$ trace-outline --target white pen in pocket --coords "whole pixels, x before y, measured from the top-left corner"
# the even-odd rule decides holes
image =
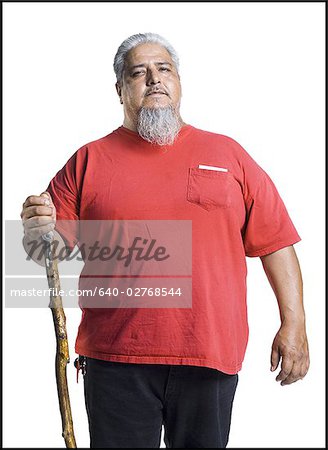
[[[205,165],[201,165],[201,163],[198,167],[199,169],[203,169],[217,171],[224,172],[228,172],[228,170],[229,169],[220,167]]]

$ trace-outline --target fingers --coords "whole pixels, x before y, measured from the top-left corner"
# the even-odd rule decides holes
[[[286,357],[282,357],[281,369],[277,377],[276,376],[276,381],[281,381],[281,384],[288,378],[292,370],[293,366],[293,361],[292,359],[285,356]]]
[[[29,241],[38,240],[42,235],[46,234],[55,229],[55,224],[53,223],[50,223],[42,225],[32,228],[28,228],[25,230],[25,234],[29,236],[28,237]]]
[[[24,220],[34,216],[53,215],[55,218],[55,208],[50,195],[48,192],[44,192],[39,196],[32,195],[27,198],[23,204],[23,208],[21,214],[21,218]]]
[[[23,210],[28,207],[33,206],[40,205],[40,206],[44,205],[49,206],[49,205],[53,205],[53,202],[51,196],[48,192],[42,192],[40,196],[32,195],[28,197],[25,201],[22,206]]]
[[[50,224],[53,224],[53,220],[52,217],[42,216],[33,216],[25,221],[25,224],[26,228],[30,228],[31,229],[39,227]]]
[[[34,215],[24,221],[24,227],[25,235],[28,235],[29,240],[33,240],[37,239],[41,236],[55,229],[55,225],[54,220],[52,216],[36,216]]]
[[[46,199],[47,200],[49,201],[47,202],[46,200],[46,203],[44,204],[49,205],[47,204],[52,205],[53,205],[53,202],[51,196],[49,192],[46,191],[40,194],[41,197]]]
[[[306,375],[309,369],[309,360],[308,357],[306,361],[302,363],[301,368],[300,374],[301,378],[299,379],[303,379]]]
[[[41,196],[35,196],[34,195],[27,197],[27,198],[23,204],[22,206],[22,210],[20,215],[22,219],[26,209],[27,208],[31,206],[38,206],[36,205],[44,206],[45,204],[45,199],[40,197]]]
[[[279,364],[280,360],[280,354],[277,348],[272,348],[271,357],[271,371],[275,371],[277,368]]]
[[[52,216],[53,214],[53,208],[46,206],[40,205],[36,206],[34,205],[32,206],[27,207],[22,211],[21,215],[21,219],[25,220],[29,219],[35,216]]]
[[[289,385],[295,382],[304,378],[307,373],[309,366],[309,361],[301,359],[297,361],[293,361],[291,358],[283,357],[282,361],[281,370],[277,377],[276,376],[276,381],[280,381],[281,386]]]
[[[291,384],[301,379],[301,364],[299,363],[294,363],[290,372],[286,378],[281,381],[281,386]]]

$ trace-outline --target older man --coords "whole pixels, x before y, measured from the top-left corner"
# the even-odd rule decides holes
[[[168,448],[225,448],[228,440],[233,399],[247,343],[248,333],[246,306],[246,269],[245,256],[261,258],[265,272],[277,298],[280,310],[281,325],[273,341],[271,356],[271,371],[276,370],[281,361],[281,368],[276,380],[286,385],[303,378],[307,373],[309,360],[302,295],[301,273],[293,245],[300,240],[283,203],[271,179],[236,141],[226,136],[203,131],[184,123],[180,115],[181,87],[176,53],[170,44],[159,35],[148,33],[131,36],[121,44],[115,57],[116,89],[124,110],[124,124],[108,135],[79,149],[53,179],[43,195],[28,197],[23,206],[22,217],[25,230],[24,245],[27,251],[32,240],[53,229],[57,218],[56,234],[58,241],[72,249],[79,239],[59,225],[58,219],[76,220],[192,220],[192,306],[188,308],[84,308],[75,348],[86,364],[85,394],[92,448],[159,448],[162,423],[165,431],[164,440]]]

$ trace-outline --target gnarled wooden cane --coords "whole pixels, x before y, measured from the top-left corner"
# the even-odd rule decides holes
[[[44,241],[46,270],[49,288],[51,293],[49,306],[52,312],[56,338],[56,378],[58,395],[62,424],[62,435],[65,441],[66,448],[76,448],[76,443],[74,433],[71,409],[69,395],[66,372],[66,367],[69,362],[69,350],[66,327],[66,320],[61,297],[59,294],[61,289],[57,263],[51,243],[55,237],[52,231],[42,236]]]

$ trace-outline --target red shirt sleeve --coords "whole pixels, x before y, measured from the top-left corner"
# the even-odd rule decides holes
[[[249,196],[246,203],[247,215],[247,223],[244,236],[245,255],[250,257],[261,256],[272,253],[287,246],[292,245],[301,240],[293,224],[285,206],[274,184],[265,171],[261,170],[260,175],[260,180],[254,193]]]
[[[87,147],[82,147],[73,155],[59,172],[54,176],[46,190],[50,193],[54,204],[56,208],[56,230],[60,233],[68,247],[72,250],[78,242],[79,236],[79,221],[80,195],[82,187],[84,171],[86,163]]]

